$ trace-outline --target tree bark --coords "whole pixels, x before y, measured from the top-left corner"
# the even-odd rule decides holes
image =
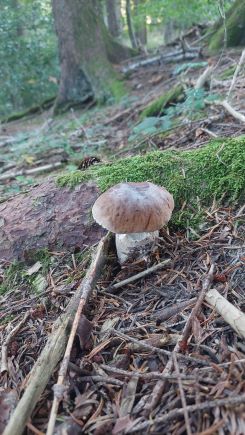
[[[137,41],[136,37],[132,20],[131,9],[131,4],[130,0],[126,0],[126,14],[128,30],[129,36],[131,43],[133,49],[137,49],[138,47]]]
[[[106,0],[106,1],[107,23],[109,32],[112,36],[116,38],[120,36],[122,30],[121,21],[121,0]]]
[[[138,45],[143,46],[147,45],[147,35],[146,18],[145,14],[140,10],[140,6],[142,5],[143,1],[141,0],[134,0],[134,15],[136,19],[135,30],[135,34],[137,42],[138,40]]]
[[[72,251],[85,248],[83,246],[89,246],[97,242],[106,231],[94,223],[91,217],[91,208],[100,193],[95,184],[91,183],[86,183],[78,185],[75,189],[63,188],[57,187],[52,179],[33,188],[27,193],[20,194],[0,204],[0,258],[8,261],[28,259],[33,252],[45,248],[59,250],[68,250]]]
[[[234,4],[233,3],[226,15],[226,22],[224,23],[221,19],[216,22],[213,29],[215,33],[211,35],[209,42],[209,48],[211,51],[215,51],[221,48],[225,45],[228,47],[243,46],[245,45],[245,0],[236,0]],[[227,34],[227,39],[225,42],[225,36],[224,25],[225,23]]]
[[[53,0],[52,5],[56,31],[58,37],[58,41],[61,71],[60,84],[59,91],[54,110],[57,111],[67,106],[82,103],[89,98],[93,98],[97,100],[102,100],[114,94],[115,84],[117,78],[112,66],[109,61],[107,55],[107,51],[103,36],[102,25],[102,21],[100,13],[100,6],[97,0]]]

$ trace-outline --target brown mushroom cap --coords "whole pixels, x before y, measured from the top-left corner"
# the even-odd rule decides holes
[[[96,201],[92,209],[92,213],[95,221],[108,230],[118,234],[132,233],[151,232],[158,230],[168,223],[174,207],[174,201],[172,195],[164,188],[149,182],[142,182],[136,183],[132,182],[116,184],[100,196]]]

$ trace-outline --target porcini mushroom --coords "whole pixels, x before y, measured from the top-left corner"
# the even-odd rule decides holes
[[[93,216],[96,222],[108,230],[116,234],[116,245],[118,257],[121,264],[126,261],[134,248],[144,246],[154,242],[155,238],[159,235],[159,229],[166,225],[171,217],[172,211],[174,207],[174,201],[172,195],[163,187],[154,184],[150,182],[126,182],[115,185],[102,194],[96,201],[92,209]]]

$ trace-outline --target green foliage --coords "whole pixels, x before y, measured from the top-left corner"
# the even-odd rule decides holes
[[[205,100],[213,101],[218,99],[218,95],[208,95],[203,88],[199,89],[190,88],[184,91],[180,84],[156,100],[142,112],[141,118],[146,114],[165,114],[162,116],[151,116],[147,117],[133,128],[133,132],[128,140],[134,140],[161,133],[168,130],[178,123],[181,123],[180,116],[193,120],[200,116],[201,113],[205,107]],[[179,100],[183,98],[183,101],[174,105],[173,102],[177,100],[177,95]],[[174,92],[175,90],[180,93]]]
[[[58,66],[57,45],[53,27],[50,0],[35,0],[31,2],[24,0],[2,0],[0,11],[0,56],[1,60],[0,67],[0,116],[5,116],[14,111],[20,111],[55,95],[57,91],[57,86],[56,79],[59,70]]]
[[[141,13],[150,16],[152,24],[161,22],[164,23],[168,23],[170,19],[175,22],[181,30],[194,24],[207,21],[212,21],[219,17],[218,3],[210,0],[174,0],[176,1],[168,0],[144,0],[140,5],[139,9]],[[229,5],[225,1],[225,8],[227,9]]]
[[[100,189],[104,191],[115,184],[124,181],[138,182],[147,180],[166,187],[174,196],[176,206],[174,220],[179,225],[185,225],[187,219],[193,218],[197,219],[197,210],[199,220],[201,213],[201,207],[211,204],[214,199],[228,203],[242,202],[245,198],[245,174],[244,170],[245,162],[244,148],[245,144],[245,135],[235,139],[213,141],[203,148],[189,151],[168,151],[162,152],[158,151],[141,156],[127,158],[112,164],[94,166],[83,172],[78,171],[58,177],[57,181],[60,186],[74,186],[78,183],[92,179],[96,181]],[[181,208],[186,201],[187,206],[184,213],[180,212]]]

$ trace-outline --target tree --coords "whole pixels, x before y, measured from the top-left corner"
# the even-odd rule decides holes
[[[112,58],[114,46],[110,38],[102,19],[102,15],[101,6],[98,0],[53,0],[53,13],[58,41],[61,71],[60,84],[58,95],[55,106],[55,112],[62,110],[72,105],[82,103],[88,99],[93,98],[97,100],[104,100],[109,97],[117,97],[123,93],[123,87],[118,78],[109,60],[108,51],[112,52],[110,56]],[[118,43],[116,46],[118,52],[121,46]]]
[[[222,18],[214,24],[214,33],[211,35],[209,43],[209,49],[212,51],[216,50],[222,47],[225,43],[227,47],[232,47],[241,45],[245,45],[245,0],[236,0],[231,6],[226,15],[225,23]],[[225,27],[226,29],[226,36],[225,33]]]
[[[146,17],[144,7],[144,0],[134,0],[134,7],[135,27],[135,35],[139,45],[144,46],[146,45],[147,41],[147,36]]]
[[[119,37],[121,33],[121,4],[121,0],[106,0],[107,23],[110,34],[114,37]]]

